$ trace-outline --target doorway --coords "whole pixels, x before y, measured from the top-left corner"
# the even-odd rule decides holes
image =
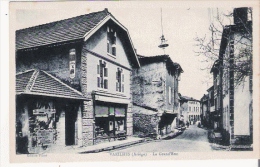
[[[75,145],[75,124],[77,116],[77,112],[71,107],[67,107],[67,109],[65,115],[65,144],[66,146]]]

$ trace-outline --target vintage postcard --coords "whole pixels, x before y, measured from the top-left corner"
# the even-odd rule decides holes
[[[61,1],[63,2],[9,2],[10,52],[10,82],[9,139],[10,163],[69,162],[124,161],[164,160],[251,159],[259,158],[259,24],[259,1],[206,2],[190,1],[141,1],[107,2]]]

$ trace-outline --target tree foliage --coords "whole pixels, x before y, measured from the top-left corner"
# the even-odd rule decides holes
[[[230,41],[232,41],[234,46],[234,50],[233,51],[235,56],[231,57],[227,51],[226,52],[223,57],[223,65],[218,67],[224,69],[233,70],[235,75],[234,74],[234,78],[235,84],[239,84],[243,82],[246,77],[252,75],[252,24],[248,24],[248,22],[239,24],[235,31],[230,28],[235,23],[232,23],[233,17],[233,13],[229,12],[226,14],[216,9],[216,14],[214,15],[210,25],[209,26],[209,32],[206,36],[206,34],[202,37],[197,36],[194,40],[195,40],[197,50],[194,51],[196,55],[201,57],[203,62],[206,66],[200,70],[206,70],[209,72],[212,67],[213,63],[217,60],[219,60],[221,40],[225,37],[229,42],[227,46],[231,45]],[[252,21],[252,9],[248,7],[248,19]],[[235,34],[232,36],[231,34]],[[229,49],[229,47],[226,48]]]

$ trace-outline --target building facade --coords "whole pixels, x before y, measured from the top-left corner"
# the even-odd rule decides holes
[[[221,68],[219,60],[216,60],[214,63],[212,68],[211,69],[211,73],[213,73],[213,89],[209,91],[213,91],[211,92],[211,96],[213,92],[213,96],[210,98],[213,98],[211,103],[213,104],[214,108],[212,108],[212,118],[214,123],[213,125],[214,129],[218,129],[218,130],[222,127],[222,123],[221,118],[223,113],[222,112],[222,98],[223,100],[222,91],[221,92],[222,88],[221,80],[222,82],[221,72]]]
[[[149,57],[139,56],[139,60],[141,67],[133,71],[133,88],[132,86],[133,104],[134,102],[133,111],[134,127],[136,131],[140,131],[147,134],[152,133],[162,135],[169,133],[177,126],[177,120],[179,116],[179,108],[178,87],[180,75],[183,71],[181,67],[178,63],[173,62],[168,55],[161,55]]]
[[[201,118],[201,123],[203,126],[208,128],[210,124],[209,123],[209,117],[210,111],[209,96],[208,94],[204,94],[202,98],[200,100]]]
[[[219,60],[213,64],[213,68],[216,69],[218,83],[216,88],[214,82],[214,92],[220,92],[217,96],[221,100],[216,102],[219,116],[218,126],[222,132],[223,142],[228,145],[252,144],[253,127],[252,124],[252,111],[253,113],[252,104],[252,22],[248,16],[250,8],[235,8],[233,13],[234,19],[234,25],[229,25],[224,27],[221,42],[219,56]]]
[[[45,24],[16,31],[16,103],[17,107],[16,111],[17,119],[17,134],[29,141],[36,140],[35,148],[47,142],[38,140],[41,135],[43,138],[45,133],[51,129],[45,125],[41,127],[46,131],[39,134],[39,125],[32,130],[31,127],[40,122],[53,122],[53,129],[57,132],[55,138],[49,135],[49,142],[52,147],[58,146],[63,147],[69,145],[86,146],[95,144],[120,137],[132,136],[133,132],[132,105],[131,87],[132,75],[132,68],[139,68],[139,62],[127,29],[119,22],[106,9],[102,11]],[[27,95],[29,90],[35,87],[38,80],[41,82],[43,88],[37,90],[30,94],[30,99]],[[43,102],[34,101],[34,96],[40,97]],[[32,103],[33,108],[24,106],[25,102]],[[21,118],[24,113],[25,108],[29,116]],[[27,83],[19,82],[27,77]],[[27,84],[21,94],[20,88]],[[57,92],[61,94],[56,96],[52,96]],[[34,71],[28,74],[28,70]],[[28,149],[16,152],[23,152]],[[49,98],[51,96],[51,100],[45,100]],[[21,144],[17,142],[19,148]],[[32,122],[29,118],[33,117]],[[25,146],[29,148],[33,146]]]
[[[180,96],[182,97],[180,98],[182,102],[181,103],[181,108],[180,106],[181,111],[180,112],[184,119],[183,122],[185,125],[187,121],[190,124],[195,124],[197,121],[201,121],[201,112],[200,101],[195,99],[191,97],[184,96]]]
[[[239,8],[234,10],[234,25],[228,26],[225,27],[221,43],[220,53],[220,57],[222,60],[223,69],[222,73],[223,77],[222,83],[223,87],[222,94],[223,92],[223,104],[222,108],[223,112],[222,121],[223,121],[224,139],[227,143],[234,144],[248,144],[252,143],[252,21],[248,21],[248,8]],[[245,70],[249,73],[246,73],[244,78],[239,78],[241,74]],[[240,66],[240,70],[236,68]]]

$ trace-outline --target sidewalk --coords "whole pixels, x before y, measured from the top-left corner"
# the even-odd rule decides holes
[[[94,153],[103,151],[112,150],[118,148],[119,148],[136,144],[140,143],[145,141],[145,139],[141,138],[129,137],[125,140],[120,140],[104,143],[103,143],[96,145],[84,147],[78,149],[77,152],[78,153],[82,154],[87,153]]]
[[[45,150],[43,150],[43,153],[60,153],[75,154],[94,153],[111,150],[118,148],[119,148],[136,144],[146,141],[144,140],[146,139],[133,137],[129,137],[125,140],[120,140],[108,142],[90,146],[83,147],[73,146],[65,146],[53,145],[52,147],[48,148]]]
[[[179,130],[180,131],[172,132],[166,135],[161,137],[162,140],[167,140],[172,139],[178,136],[184,132],[184,129],[183,131]],[[186,129],[185,128],[185,130],[186,130]]]

